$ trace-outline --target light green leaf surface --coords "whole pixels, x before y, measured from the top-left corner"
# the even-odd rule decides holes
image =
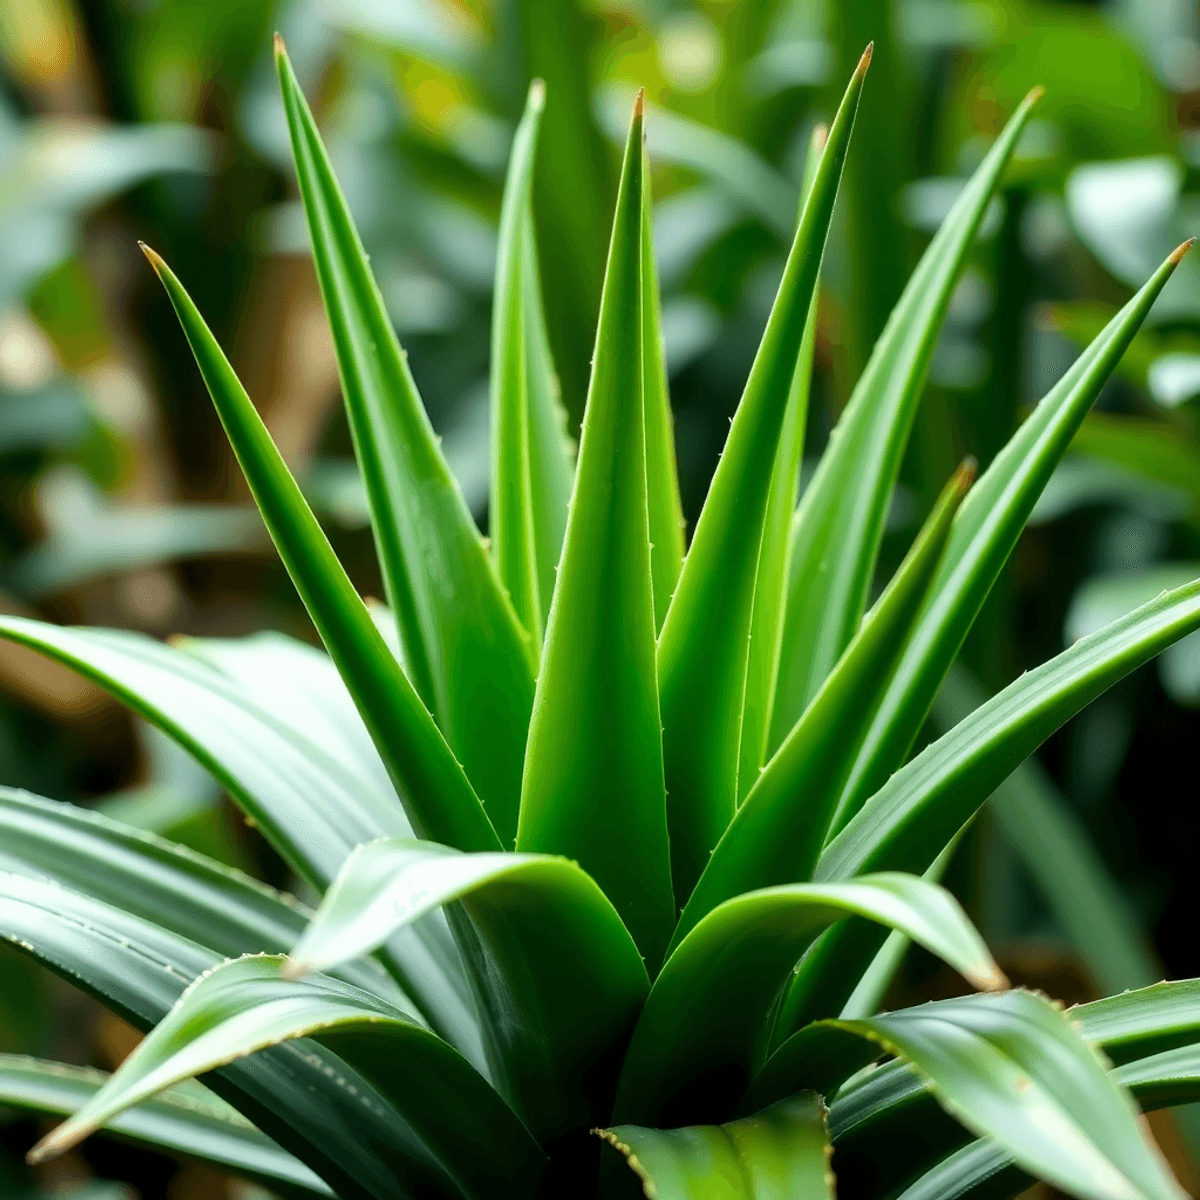
[[[158,1096],[115,1117],[104,1131],[148,1148],[192,1158],[258,1182],[286,1197],[332,1196],[329,1187],[301,1162],[264,1135],[230,1106],[202,1087],[193,1085],[165,1090]],[[0,1106],[54,1115],[70,1115],[83,1107],[110,1078],[105,1072],[5,1053],[0,1056]]]
[[[288,572],[349,691],[404,802],[415,832],[469,850],[492,849],[501,846],[497,834],[448,744],[371,619],[237,377],[190,298],[168,266],[149,250],[151,260],[171,299],[243,472]]]
[[[775,460],[757,567],[741,728],[738,774],[738,804],[742,802],[758,779],[758,774],[768,757],[768,739],[778,671],[791,546],[790,531],[799,489],[799,474],[804,445],[815,349],[820,288],[818,283],[813,294],[794,373]],[[815,126],[806,158],[802,205],[808,198],[828,133],[827,126]]]
[[[871,355],[796,513],[788,598],[770,747],[782,741],[852,638],[864,611],[891,495],[941,325],[959,273],[999,179],[1039,93],[1032,93],[1016,112],[946,217],[909,281]]]
[[[419,1194],[489,1198],[516,1179],[535,1190],[544,1159],[537,1144],[491,1087],[446,1043],[410,1020],[407,1014],[352,986],[324,977],[289,983],[282,978],[283,958],[257,955],[223,963],[197,979],[88,1103],[39,1142],[28,1158],[39,1163],[71,1148],[117,1114],[152,1097],[167,1087],[293,1038],[311,1036],[329,1046],[370,1081],[401,1116],[425,1151],[425,1161],[412,1157],[403,1183]]]
[[[526,631],[540,647],[542,620],[533,509],[530,444],[531,410],[528,361],[531,331],[526,329],[529,301],[524,291],[531,278],[526,268],[526,223],[529,216],[537,133],[545,98],[544,84],[536,79],[530,86],[525,111],[514,137],[501,208],[492,321],[490,383],[491,425],[491,483],[488,516],[492,555],[500,578]]]
[[[658,659],[672,867],[676,896],[681,900],[689,894],[735,811],[742,716],[758,560],[779,441],[865,72],[871,58],[868,50],[852,78],[834,122],[785,267],[783,278],[699,520],[660,637]]]
[[[612,1081],[604,1061],[624,1042],[650,986],[637,948],[604,894],[578,866],[564,859],[524,854],[462,854],[430,843],[383,841],[361,847],[350,858],[291,957],[288,975],[329,969],[375,947],[399,929],[440,906],[460,899],[474,930],[467,954],[475,969],[490,1047],[492,1072],[502,1090],[536,1133],[556,1133],[601,1118]]]
[[[1013,549],[1038,498],[1097,396],[1187,247],[1175,252],[1084,352],[1035,409],[981,477],[956,519],[945,556],[916,622],[911,639],[882,700],[841,802],[836,828],[840,828],[903,761],[926,718],[938,688]]]
[[[599,1133],[621,1153],[642,1182],[646,1195],[659,1200],[833,1200],[835,1189],[829,1162],[825,1105],[819,1096],[808,1091],[788,1099],[758,1114],[719,1126],[700,1126],[663,1130],[625,1124]]]
[[[348,417],[370,504],[374,534],[388,601],[396,614],[413,683],[480,796],[506,846],[515,834],[523,756],[533,692],[536,653],[497,577],[458,487],[442,456],[309,109],[280,45],[277,63],[317,273],[333,335]],[[457,841],[429,828],[422,832],[450,843]]]
[[[955,899],[941,887],[902,874],[880,874],[837,884],[804,884],[763,889],[725,902],[706,916],[674,951],[654,984],[627,1053],[615,1107],[616,1118],[652,1124],[687,1124],[706,1112],[731,1110],[767,1053],[767,1016],[785,978],[808,944],[824,928],[853,915],[902,930],[967,976],[978,987],[1001,987],[1005,980]]]
[[[635,110],[623,164],[575,482],[558,581],[550,614],[529,737],[517,849],[563,855],[577,860],[607,894],[652,968],[660,961],[675,917],[670,875],[655,660],[655,634],[646,485],[641,306],[642,189],[644,185],[641,102]]]
[[[720,902],[755,888],[810,879],[843,782],[853,762],[853,755],[867,727],[880,688],[900,654],[912,620],[938,564],[955,512],[973,477],[972,464],[961,469],[946,489],[900,568],[813,702],[761,773],[716,848],[682,914],[672,945],[676,945],[698,920]]]

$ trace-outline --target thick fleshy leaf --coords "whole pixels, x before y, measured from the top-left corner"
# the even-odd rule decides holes
[[[758,779],[758,772],[766,761],[783,626],[783,612],[791,550],[790,531],[799,488],[799,472],[803,452],[816,339],[819,288],[815,286],[793,377],[774,465],[757,566],[741,727],[738,775],[738,804],[742,802]],[[815,126],[805,165],[802,195],[807,200],[828,134],[827,126]]]
[[[577,860],[609,897],[649,964],[656,966],[668,941],[675,912],[671,886],[655,660],[655,631],[648,527],[641,329],[642,189],[644,185],[641,101],[634,111],[619,190],[573,494],[558,581],[550,614],[529,737],[517,847],[523,851],[562,854]]]
[[[360,847],[348,861],[292,955],[288,975],[332,968],[374,948],[400,928],[444,904],[460,899],[478,940],[468,953],[476,968],[481,1006],[487,1017],[494,1077],[538,1136],[560,1133],[603,1116],[614,1081],[603,1063],[624,1042],[650,986],[637,948],[604,894],[577,865],[564,859],[522,854],[463,854],[428,843],[384,841]]]
[[[915,623],[913,634],[885,693],[840,804],[837,825],[839,829],[903,761],[925,721],[938,688],[1017,541],[1036,502],[1087,413],[1190,243],[1180,247],[1098,336],[1036,408],[982,476],[957,517],[944,558]]]
[[[544,312],[532,218],[526,219],[523,238],[525,354],[529,409],[528,420],[531,499],[542,627],[547,620],[556,582],[574,478],[574,445],[567,433],[567,415],[561,401],[559,379],[554,366]]]
[[[853,636],[865,607],[892,492],[939,331],[959,274],[992,195],[1039,92],[1032,93],[1019,108],[960,195],[910,279],[870,357],[796,515],[787,605],[770,747],[782,742]]]
[[[320,891],[328,886],[355,845],[385,836],[411,836],[411,828],[397,800],[376,793],[365,777],[327,755],[277,714],[260,709],[235,683],[193,656],[134,633],[97,629],[63,628],[18,617],[0,617],[0,636],[44,652],[91,679],[171,736],[213,774],[294,870]],[[478,1042],[477,1020],[454,945],[446,930],[430,922],[390,943],[384,958],[436,1029],[463,1049]]]
[[[176,311],[243,472],[287,570],[360,713],[400,793],[415,832],[469,850],[500,848],[498,836],[457,759],[383,638],[350,581],[249,398],[192,301],[169,267],[153,252],[147,251]]]
[[[283,957],[255,955],[219,965],[197,979],[88,1103],[39,1142],[27,1156],[34,1164],[63,1153],[119,1113],[154,1096],[167,1087],[286,1041],[308,1036],[328,1046],[366,1078],[402,1117],[425,1152],[423,1160],[413,1157],[401,1179],[417,1195],[489,1197],[516,1181],[535,1191],[545,1158],[526,1129],[490,1086],[452,1047],[393,1007],[352,986],[322,976],[296,983],[282,979]]]
[[[490,388],[491,416],[491,467],[489,521],[492,554],[502,584],[507,589],[518,617],[537,645],[541,645],[542,619],[534,526],[530,445],[531,408],[528,362],[530,332],[526,330],[527,301],[524,292],[530,277],[525,268],[526,221],[529,213],[538,127],[545,99],[544,83],[536,79],[530,86],[525,111],[514,138],[501,208],[492,322]]]
[[[648,516],[656,630],[660,630],[680,574],[685,551],[684,526],[676,461],[673,417],[670,406],[669,389],[661,322],[661,298],[652,235],[653,220],[648,161],[644,161],[641,223],[642,357]]]
[[[308,1041],[272,1048],[222,1068],[204,1082],[325,1180],[340,1196],[360,1200],[419,1200],[401,1181],[410,1156],[424,1154],[421,1144],[367,1080],[323,1046]],[[0,872],[0,936],[91,995],[143,1033],[163,1019],[192,980],[221,962],[221,956],[143,919],[51,883]]]
[[[372,514],[372,525],[389,603],[395,611],[413,683],[466,772],[506,845],[514,837],[536,659],[534,641],[523,631],[478,534],[460,490],[442,456],[309,109],[281,46],[277,45],[277,62],[300,188],[307,215],[315,265],[336,348],[345,402]],[[429,827],[423,833],[458,844]]]
[[[880,874],[837,884],[804,884],[763,889],[725,902],[706,916],[673,952],[654,984],[628,1049],[614,1110],[616,1118],[652,1124],[684,1124],[728,1115],[766,1054],[769,1033],[768,1016],[782,984],[807,945],[825,928],[848,917],[862,917],[902,931],[965,974],[978,987],[1000,987],[1005,981],[979,937],[952,896],[939,886],[902,874]]]
[[[955,512],[973,477],[973,464],[968,464],[952,479],[897,573],[817,696],[761,773],[716,848],[682,914],[672,945],[677,944],[705,913],[726,899],[755,888],[810,879],[840,792],[881,687],[899,656],[914,616],[939,561]]]
[[[838,187],[870,53],[868,48],[854,74],[835,119],[788,258],[781,284],[699,520],[660,636],[658,660],[673,877],[677,897],[688,895],[736,809],[741,722],[759,553],[780,438]]]
[[[1200,625],[1200,585],[1199,581],[1159,597],[1020,677],[897,772],[830,843],[820,858],[814,878],[825,880],[848,878],[868,869],[925,871],[954,835],[1011,771],[1057,728],[1112,684]],[[777,1026],[780,1039],[812,1019],[838,1012],[880,944],[874,930],[861,924],[836,930],[815,947],[790,984]]]
[[[49,879],[141,917],[227,957],[289,950],[303,931],[311,912],[303,905],[232,868],[150,833],[123,825],[96,812],[15,791],[0,788],[0,870]],[[410,1003],[375,963],[359,963],[341,972],[345,979],[394,1002]]]
[[[235,1109],[197,1085],[169,1089],[153,1099],[114,1117],[104,1131],[149,1148],[196,1159],[257,1182],[286,1197],[333,1196],[327,1185],[306,1166],[259,1131]],[[105,1072],[21,1056],[0,1054],[0,1106],[47,1114],[69,1116],[83,1107],[110,1078]]]
[[[619,1152],[642,1181],[646,1195],[661,1200],[833,1200],[835,1193],[826,1126],[827,1109],[819,1096],[807,1091],[754,1115],[720,1126],[697,1126],[667,1130],[625,1124],[600,1133]]]

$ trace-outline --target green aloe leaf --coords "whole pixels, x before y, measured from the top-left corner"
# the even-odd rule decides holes
[[[466,772],[506,845],[515,834],[523,757],[533,691],[536,656],[535,642],[523,629],[491,563],[459,489],[442,456],[309,109],[280,43],[277,62],[300,188],[307,216],[316,269],[335,343],[347,412],[370,504],[374,534],[389,603],[395,612],[413,683]],[[450,843],[457,840],[427,828],[428,835]]]
[[[0,870],[49,879],[151,921],[224,956],[235,957],[248,953],[288,951],[303,931],[311,913],[305,906],[228,866],[142,830],[130,828],[90,810],[0,788]],[[341,973],[350,982],[401,1003],[408,1003],[376,963],[359,963]]]
[[[797,512],[793,532],[792,562],[770,747],[782,742],[853,636],[865,607],[890,498],[938,334],[964,261],[1008,159],[1041,89],[1027,97],[964,189],[923,256],[876,345]]]
[[[412,1134],[366,1080],[325,1047],[308,1042],[278,1046],[224,1067],[206,1079],[205,1084],[323,1178],[340,1196],[353,1200],[416,1200],[400,1180],[408,1157],[416,1147]],[[0,937],[91,995],[137,1029],[146,1032],[165,1017],[189,983],[221,962],[222,956],[150,922],[55,884],[0,872]],[[329,1130],[339,1129],[339,1137],[331,1140]]]
[[[766,760],[783,628],[783,609],[791,551],[790,531],[799,488],[799,473],[803,451],[815,348],[820,287],[815,286],[789,394],[774,465],[757,567],[742,718],[738,776],[738,801],[739,805],[757,781],[759,771]],[[828,134],[827,126],[818,125],[813,132],[807,157],[802,190],[802,205],[809,195]]]
[[[574,446],[567,434],[567,415],[561,401],[560,385],[552,357],[543,304],[532,219],[527,217],[524,225],[523,240],[525,350],[529,408],[528,422],[531,501],[542,626],[544,630],[555,587],[574,479]]]
[[[501,581],[508,591],[519,619],[538,645],[541,641],[542,621],[533,508],[530,428],[532,424],[528,359],[532,331],[527,329],[526,221],[529,213],[538,127],[545,100],[544,83],[536,79],[530,86],[525,111],[514,137],[501,209],[494,295],[490,384],[491,404],[491,481],[489,521],[492,554]]]
[[[577,860],[605,891],[651,966],[656,966],[669,939],[675,911],[671,887],[655,661],[655,631],[648,527],[642,349],[642,191],[644,184],[641,100],[635,109],[622,170],[573,495],[556,591],[550,614],[529,737],[517,849],[563,855]]]
[[[677,471],[673,417],[670,406],[668,380],[661,322],[661,298],[653,244],[649,161],[645,159],[642,168],[645,184],[642,190],[641,233],[642,348],[647,494],[656,631],[661,628],[680,574],[685,551],[684,524]]]
[[[355,845],[388,835],[411,836],[412,830],[398,801],[375,792],[366,778],[315,746],[304,734],[287,723],[288,708],[260,709],[234,681],[203,664],[196,656],[132,633],[94,629],[68,629],[17,617],[0,617],[0,636],[46,653],[91,679],[172,737],[212,773],[292,868],[319,891],[327,887]],[[463,1049],[478,1040],[477,1021],[452,941],[431,926],[418,926],[410,935],[390,944],[384,958],[436,1029]]]
[[[885,693],[840,804],[836,828],[840,828],[903,761],[928,714],[938,688],[1006,562],[1038,498],[1098,394],[1191,242],[1179,247],[1081,355],[1000,452],[963,505],[952,532],[946,554],[916,622],[913,634]]]
[[[481,1002],[492,1038],[490,1061],[502,1089],[537,1134],[556,1133],[601,1118],[606,1101],[603,1060],[626,1038],[650,985],[637,948],[604,894],[578,866],[564,859],[522,854],[463,854],[429,843],[384,841],[360,847],[349,859],[293,953],[286,972],[290,976],[330,969],[374,948],[399,929],[444,904],[460,900],[474,927]]]
[[[870,56],[868,48],[852,78],[834,122],[788,258],[781,284],[697,526],[660,636],[658,660],[672,867],[676,896],[688,896],[736,808],[741,723],[759,552],[782,428],[858,102]]]
[[[333,1196],[328,1186],[300,1161],[264,1135],[234,1109],[203,1088],[190,1086],[165,1090],[160,1095],[113,1118],[105,1132],[149,1148],[196,1159],[260,1183],[285,1197]],[[81,1109],[110,1078],[105,1072],[5,1053],[0,1056],[0,1106],[66,1117]]]
[[[928,584],[937,567],[957,509],[974,476],[973,464],[966,464],[951,480],[900,568],[814,700],[757,779],[709,861],[681,916],[672,944],[676,946],[702,916],[724,900],[755,888],[809,879],[820,852],[839,792],[869,721],[880,686],[896,662]]]
[[[867,870],[926,870],[959,829],[997,787],[1045,738],[1112,684],[1200,625],[1200,581],[1160,596],[1017,679],[897,772],[824,849],[814,876],[821,881],[848,878]],[[874,931],[861,925],[833,931],[809,956],[789,986],[777,1026],[780,1040],[809,1020],[839,1011],[879,946]]]
[[[500,843],[483,807],[430,714],[389,649],[333,551],[250,400],[189,296],[168,266],[150,250],[146,251],[169,295],[269,532],[396,785],[416,832],[468,850],[499,848]]]
[[[27,1156],[32,1164],[45,1161],[76,1145],[111,1118],[176,1083],[293,1039],[309,1036],[326,1045],[369,1080],[408,1125],[423,1154],[410,1156],[403,1182],[417,1195],[491,1197],[517,1179],[535,1191],[544,1160],[541,1150],[506,1104],[452,1047],[411,1020],[407,1014],[347,984],[323,977],[288,983],[281,974],[285,960],[277,956],[253,956],[225,962],[198,978],[89,1102],[40,1141]]]
[[[955,899],[941,887],[903,874],[879,874],[837,884],[803,884],[762,889],[725,902],[702,919],[671,955],[653,986],[627,1052],[615,1106],[617,1118],[652,1124],[685,1124],[715,1107],[731,1109],[765,1057],[767,1016],[785,978],[810,942],[825,928],[852,915],[900,929],[982,987],[1003,987],[1005,980]]]
[[[827,1109],[819,1096],[810,1092],[791,1097],[756,1115],[719,1126],[697,1126],[667,1130],[625,1124],[599,1133],[621,1153],[642,1182],[646,1195],[662,1200],[833,1200],[835,1194],[826,1126]]]

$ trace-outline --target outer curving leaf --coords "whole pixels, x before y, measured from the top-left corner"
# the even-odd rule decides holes
[[[641,216],[641,307],[644,410],[648,516],[656,630],[661,628],[680,573],[685,552],[684,525],[676,462],[673,415],[670,408],[669,389],[661,322],[661,298],[653,245],[649,162],[645,160],[642,168],[644,181]]]
[[[769,1034],[768,1015],[783,982],[808,944],[826,927],[853,915],[903,931],[982,987],[1003,987],[1005,980],[954,898],[941,887],[902,874],[879,874],[845,883],[768,888],[731,899],[710,912],[675,949],[652,987],[626,1056],[614,1112],[616,1118],[654,1124],[684,1124],[729,1113],[765,1056]]]
[[[381,841],[359,848],[347,863],[291,957],[288,975],[329,969],[379,945],[397,929],[454,900],[461,900],[478,938],[475,957],[481,1005],[488,1018],[494,1077],[538,1136],[560,1133],[604,1116],[614,1081],[604,1063],[624,1042],[650,987],[638,950],[605,895],[579,867],[567,860],[527,854],[462,854],[428,843]]]
[[[903,761],[927,716],[937,691],[1018,538],[1038,498],[1086,414],[1191,242],[1179,247],[1084,352],[1057,385],[1045,397],[983,475],[958,516],[944,557],[917,619],[912,636],[885,693],[840,804],[836,828],[840,828]]]
[[[525,112],[515,134],[501,208],[492,325],[490,387],[491,409],[491,478],[489,525],[493,556],[501,582],[507,589],[519,618],[537,646],[541,643],[542,621],[533,508],[530,443],[531,411],[528,360],[532,331],[526,328],[529,304],[524,290],[531,280],[526,268],[526,224],[529,212],[537,134],[546,91],[541,80],[534,80],[529,89]]]
[[[967,464],[952,479],[900,568],[820,692],[760,775],[716,848],[682,914],[671,945],[676,945],[702,916],[724,900],[755,888],[809,879],[820,852],[837,797],[871,715],[880,686],[895,664],[927,585],[938,564],[955,512],[973,477],[973,464]]]
[[[414,685],[461,763],[507,845],[515,834],[523,755],[533,694],[536,651],[532,639],[523,631],[482,544],[458,486],[443,459],[310,112],[281,46],[277,45],[277,64],[318,277],[334,339],[348,416],[372,512],[372,524],[389,603],[395,611]],[[455,842],[428,828],[429,835]]]
[[[169,1089],[154,1099],[120,1114],[107,1125],[106,1132],[141,1145],[199,1160],[258,1182],[287,1197],[333,1196],[328,1186],[306,1166],[267,1137],[231,1107],[199,1085]],[[84,1106],[110,1077],[104,1072],[4,1053],[0,1058],[0,1106],[56,1115],[70,1115]]]
[[[526,369],[529,403],[529,450],[531,497],[542,626],[548,617],[556,581],[574,476],[574,447],[566,431],[567,415],[561,402],[559,381],[552,358],[543,305],[532,219],[526,218],[523,237],[523,253],[526,347]]]
[[[566,855],[577,860],[605,891],[652,968],[660,961],[675,917],[670,877],[655,658],[655,635],[647,507],[640,312],[643,172],[642,110],[639,98],[627,144],[614,221],[574,491],[530,728],[517,849]]]
[[[0,788],[0,869],[52,880],[159,925],[227,957],[249,953],[287,951],[304,930],[309,911],[299,903],[236,870],[145,831],[126,827],[95,812],[15,791]],[[395,1002],[409,1003],[375,963],[360,963],[341,973],[348,981]]]
[[[221,964],[197,979],[98,1092],[78,1112],[43,1138],[27,1157],[36,1164],[73,1147],[115,1115],[158,1094],[166,1087],[289,1040],[308,1035],[331,1047],[377,1089],[380,1095],[398,1112],[426,1153],[420,1158],[413,1156],[401,1173],[401,1183],[417,1195],[489,1198],[518,1181],[535,1191],[545,1160],[538,1146],[506,1104],[451,1046],[409,1019],[407,1014],[349,985],[322,977],[299,983],[283,981],[281,957],[256,956]]]
[[[345,1200],[417,1200],[399,1181],[408,1157],[423,1153],[420,1143],[368,1082],[324,1047],[311,1043],[295,1043],[263,1051],[252,1058],[227,1065],[205,1083],[318,1174]],[[0,939],[5,939],[99,1000],[143,1033],[162,1019],[192,980],[221,961],[220,956],[150,922],[45,881],[0,873]]]
[[[697,1200],[701,1197],[726,1200],[833,1200],[835,1193],[826,1126],[827,1109],[819,1096],[807,1091],[754,1115],[720,1126],[703,1126],[666,1130],[624,1125],[598,1132],[625,1157],[628,1164],[642,1181],[646,1195],[661,1200]]]
[[[780,438],[846,152],[870,54],[868,48],[852,78],[833,125],[788,258],[781,284],[697,526],[660,637],[658,659],[673,878],[678,897],[689,894],[736,808],[741,723],[759,552]]]
[[[848,878],[864,870],[897,869],[924,871],[1001,781],[1049,735],[1110,685],[1200,625],[1200,581],[1159,597],[1020,677],[897,772],[829,844],[819,860],[815,878],[826,880]],[[847,926],[830,934],[812,951],[790,985],[776,1029],[783,1038],[809,1020],[839,1011],[879,944],[873,929]]]
[[[500,848],[496,832],[457,760],[358,596],[252,404],[200,314],[169,267],[153,251],[146,250],[176,310],[209,391],[264,520],[293,581],[402,796],[413,828],[419,833],[470,850]]]
[[[853,636],[865,606],[891,493],[938,334],[958,275],[1001,174],[1040,91],[1027,96],[965,188],[923,256],[880,337],[795,516],[789,591],[770,746],[782,741]]]
[[[251,701],[234,683],[190,655],[137,634],[99,629],[68,629],[16,617],[0,617],[0,636],[44,652],[90,678],[175,739],[215,776],[295,871],[320,891],[332,880],[355,845],[387,835],[410,836],[411,829],[401,807],[320,750],[301,733]],[[451,940],[430,927],[419,927],[388,946],[387,961],[436,1028],[464,1049],[477,1040],[477,1023]]]
[[[738,801],[739,805],[757,781],[759,771],[766,762],[783,627],[783,608],[790,558],[790,528],[797,500],[815,348],[819,295],[819,288],[815,286],[792,381],[775,460],[756,573],[745,691],[742,711],[738,776]],[[815,126],[805,165],[803,197],[808,198],[828,133],[827,126]]]

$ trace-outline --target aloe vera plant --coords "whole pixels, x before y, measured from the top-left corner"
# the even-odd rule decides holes
[[[80,809],[16,792],[0,793],[0,933],[147,1034],[113,1076],[0,1055],[0,1102],[67,1116],[29,1154],[40,1162],[100,1129],[210,1161],[289,1195],[371,1200],[616,1195],[639,1184],[661,1200],[831,1197],[834,1168],[863,1196],[949,1197],[1020,1190],[1033,1175],[1088,1200],[1166,1200],[1183,1195],[1135,1112],[1200,1097],[1200,982],[1163,984],[1066,1013],[1039,995],[1011,989],[958,903],[935,880],[948,848],[997,785],[1053,731],[1109,685],[1200,625],[1200,581],[1164,594],[1023,676],[910,758],[935,694],[1051,472],[1186,247],[1169,258],[1068,371],[979,478],[969,462],[951,479],[893,578],[867,608],[890,493],[953,284],[1036,96],[1014,115],[925,252],[798,507],[796,497],[821,259],[871,52],[866,53],[829,128],[815,137],[795,240],[728,441],[685,554],[661,336],[640,98],[625,150],[578,456],[566,438],[542,310],[530,190],[544,90],[536,84],[517,133],[501,216],[493,337],[492,544],[480,537],[438,447],[307,105],[280,45],[280,77],[318,274],[336,345],[350,426],[369,495],[387,605],[369,608],[356,593],[215,340],[170,267],[149,250],[273,539],[326,650],[276,635],[160,644],[137,635],[0,617],[0,633],[85,673],[178,741],[206,766],[321,901],[316,911],[193,852]],[[898,933],[951,964],[977,991],[960,998],[882,1014],[862,997],[881,994],[895,956],[880,948]]]

